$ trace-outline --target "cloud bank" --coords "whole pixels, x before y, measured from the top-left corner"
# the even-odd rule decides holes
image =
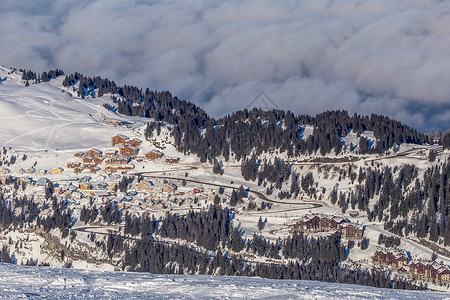
[[[68,72],[79,72],[107,77],[121,84],[130,84],[160,90],[170,90],[173,94],[201,105],[211,115],[217,117],[245,107],[263,90],[280,107],[298,113],[314,114],[331,109],[342,109],[363,114],[382,113],[423,131],[450,129],[450,5],[447,1],[429,0],[323,0],[285,1],[266,0],[256,1],[105,1],[0,0],[0,63],[6,66],[42,71],[51,68],[60,68]]]

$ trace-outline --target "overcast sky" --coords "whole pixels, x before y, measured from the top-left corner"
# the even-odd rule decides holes
[[[448,1],[428,0],[319,0],[287,1],[268,0],[210,1],[108,1],[0,0],[0,64],[10,67],[31,69],[39,72],[57,67],[68,73],[77,71],[85,74],[107,77],[121,84],[125,83],[158,90],[170,90],[173,94],[201,105],[210,115],[217,117],[245,107],[263,90],[278,107],[298,113],[314,114],[331,109],[342,109],[363,114],[378,113],[385,114],[423,131],[450,129],[450,5]]]

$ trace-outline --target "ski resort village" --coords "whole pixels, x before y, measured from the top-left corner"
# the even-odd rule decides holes
[[[22,265],[45,266],[106,271],[132,271],[158,273],[254,276],[282,279],[303,279],[362,284],[383,287],[450,291],[450,226],[447,221],[449,198],[449,150],[441,140],[423,136],[392,121],[381,126],[375,118],[341,115],[335,119],[350,125],[339,127],[339,135],[330,137],[328,145],[321,142],[321,120],[255,110],[238,113],[222,121],[201,121],[200,110],[166,94],[118,87],[100,79],[52,72],[38,77],[29,72],[1,67],[0,72],[0,118],[2,123],[0,145],[0,235],[1,261]],[[295,142],[293,146],[277,140],[288,128],[295,128],[296,133],[285,140]],[[133,94],[151,107],[158,107],[158,114],[151,113],[134,102]],[[381,129],[393,128],[391,133],[381,136]],[[184,115],[191,116],[193,121],[182,121]],[[254,135],[254,127],[265,131]],[[253,142],[266,148],[251,147]],[[231,129],[225,134],[221,133],[227,126]]]

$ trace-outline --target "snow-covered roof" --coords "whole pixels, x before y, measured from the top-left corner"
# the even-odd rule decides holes
[[[83,176],[79,181],[83,183],[84,182],[89,182],[92,178],[89,176]]]
[[[168,186],[169,186],[175,189],[177,189],[177,185],[173,183],[166,183],[163,185]]]
[[[130,138],[129,137],[125,135],[121,134],[118,134],[114,137],[120,137],[126,140]]]
[[[160,150],[154,149],[146,153],[157,153],[163,155],[163,154]]]

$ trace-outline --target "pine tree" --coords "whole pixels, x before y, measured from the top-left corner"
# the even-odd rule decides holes
[[[259,231],[260,231],[264,228],[264,224],[261,217],[260,217],[258,221],[258,222],[257,226]]]
[[[365,237],[363,237],[363,238],[360,245],[361,250],[363,250],[367,249],[369,244],[369,240]]]
[[[230,206],[236,206],[238,203],[238,196],[236,190],[233,190],[231,195],[230,202]]]

